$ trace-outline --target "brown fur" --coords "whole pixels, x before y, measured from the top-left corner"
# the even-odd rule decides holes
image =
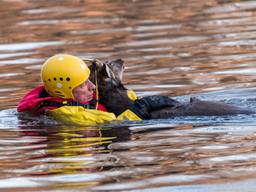
[[[93,64],[89,67],[91,71],[90,78],[91,81],[95,84],[96,84],[96,79],[97,77],[99,95],[100,103],[104,105],[109,112],[112,112],[117,115],[121,114],[124,111],[128,108],[128,106],[133,104],[133,100],[132,102],[127,95],[127,90],[123,85],[121,81],[122,79],[122,73],[124,69],[123,66],[123,61],[121,60],[114,60],[116,61],[102,63],[98,61],[93,62]],[[111,66],[114,70],[110,69]]]
[[[113,112],[117,115],[121,114],[124,111],[134,102],[130,100],[127,95],[127,90],[122,83],[122,77],[124,69],[123,63],[124,62],[120,59],[114,61],[102,63],[98,61],[93,62],[93,63],[90,67],[91,72],[90,79],[92,82],[96,83],[96,78],[95,74],[97,74],[98,87],[100,96],[100,103],[106,107],[108,111]],[[221,102],[209,101],[203,101],[195,98],[191,98],[189,102],[183,103],[177,102],[176,106],[170,107],[166,107],[162,109],[151,111],[150,114],[152,119],[164,118],[168,118],[178,116],[218,116],[225,115],[248,114],[256,113],[251,110],[238,107]]]

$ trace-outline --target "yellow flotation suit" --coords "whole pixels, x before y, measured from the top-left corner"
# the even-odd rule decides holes
[[[137,100],[138,98],[136,94],[133,90],[128,90],[127,93],[128,97],[133,101]]]
[[[62,106],[64,107],[60,107],[53,110],[48,111],[48,114],[55,119],[64,123],[71,124],[90,125],[100,124],[115,120],[116,120],[116,116],[112,113],[102,111],[93,109],[87,109],[83,107],[79,106]]]
[[[120,114],[117,118],[117,120],[143,120],[139,117],[133,112],[129,109],[127,109],[127,110]],[[127,93],[128,97],[132,100],[134,101],[138,98],[137,97],[136,93],[132,90],[128,90]]]
[[[128,109],[118,116],[116,117],[114,113],[106,112],[94,109],[87,109],[83,107],[79,106],[64,106],[48,111],[48,114],[58,121],[69,124],[89,125],[93,125],[107,123],[111,121],[118,120],[118,121],[125,120],[132,120],[132,121],[136,120],[140,120],[142,119],[135,114],[135,113]],[[132,100],[136,100],[137,98],[135,91],[129,90],[127,93],[130,99]]]

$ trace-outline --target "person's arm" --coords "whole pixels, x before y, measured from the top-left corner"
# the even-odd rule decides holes
[[[115,120],[116,120],[116,116],[112,113],[102,111],[93,109],[86,109],[82,107],[78,106],[64,106],[50,111],[47,113],[55,119],[55,120],[60,121],[64,123],[71,124],[90,125],[100,124],[109,122]]]
[[[131,110],[143,119],[151,119],[151,112],[159,110],[170,107],[176,107],[180,105],[181,104],[177,101],[167,96],[155,95],[153,96],[148,96],[135,100],[133,105],[129,107],[131,108]]]

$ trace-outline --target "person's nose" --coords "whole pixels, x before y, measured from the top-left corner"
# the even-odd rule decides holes
[[[96,87],[94,83],[93,83],[89,80],[88,79],[89,84],[89,88],[90,90],[94,90]]]

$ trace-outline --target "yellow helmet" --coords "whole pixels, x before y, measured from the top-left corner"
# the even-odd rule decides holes
[[[90,72],[90,71],[86,63],[81,59],[75,56],[70,55],[66,54],[59,54],[51,57],[47,60],[45,62],[42,67],[41,72],[41,77],[45,87],[45,89],[51,96],[56,97],[67,98],[65,99],[73,98],[72,90],[76,87],[81,84],[89,78]]]

